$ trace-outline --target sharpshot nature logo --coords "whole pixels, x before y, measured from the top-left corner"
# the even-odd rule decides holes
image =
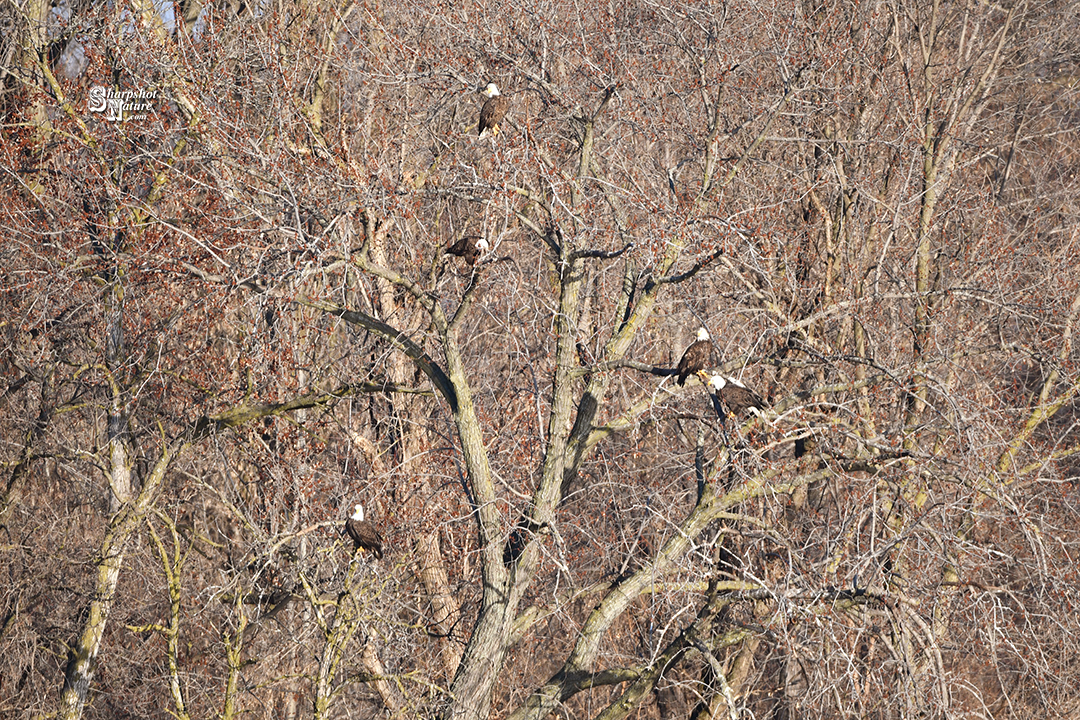
[[[119,121],[144,119],[151,110],[158,97],[158,90],[144,91],[118,91],[101,86],[94,86],[90,89],[89,98],[89,111],[94,113],[105,112],[104,119],[110,121]]]

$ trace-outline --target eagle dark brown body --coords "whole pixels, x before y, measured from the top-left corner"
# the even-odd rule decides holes
[[[447,254],[458,256],[463,258],[468,264],[473,265],[482,253],[486,251],[489,246],[487,242],[484,238],[477,236],[464,236],[445,250]]]
[[[498,134],[502,121],[510,108],[510,101],[508,97],[501,94],[497,86],[493,83],[489,83],[481,92],[488,98],[483,105],[480,113],[478,125],[478,135],[483,137],[487,131],[494,135]]]
[[[696,341],[687,348],[678,364],[678,385],[683,386],[687,377],[698,374],[712,363],[714,348],[706,329],[703,327],[698,330]]]
[[[721,404],[730,415],[737,415],[748,410],[755,414],[759,414],[767,406],[762,398],[755,392],[737,380],[716,374],[712,376],[708,383],[714,406],[723,419],[720,408]]]
[[[353,541],[355,545],[355,550],[366,549],[371,550],[376,559],[381,559],[383,555],[382,548],[383,541],[379,533],[372,523],[364,519],[364,513],[362,505],[356,503],[354,514],[345,522],[345,531]]]

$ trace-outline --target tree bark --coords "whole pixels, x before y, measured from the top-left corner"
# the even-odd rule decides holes
[[[163,448],[160,456],[145,480],[142,490],[134,501],[123,506],[113,519],[100,547],[93,593],[81,634],[70,651],[58,716],[62,720],[78,720],[84,710],[95,671],[96,661],[107,621],[114,601],[126,550],[131,537],[137,530],[165,483],[167,470],[184,443],[178,441]]]

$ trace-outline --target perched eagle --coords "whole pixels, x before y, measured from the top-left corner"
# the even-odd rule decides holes
[[[760,411],[767,406],[759,395],[737,380],[715,374],[708,380],[708,385],[713,404],[722,421],[725,416],[722,408],[726,407],[731,416],[737,415],[747,410],[756,415],[760,415]]]
[[[501,94],[497,86],[493,83],[488,83],[480,92],[488,98],[484,103],[480,112],[478,127],[478,135],[483,138],[488,130],[493,135],[497,135],[500,129],[500,125],[510,106],[509,98]]]
[[[550,526],[546,523],[536,523],[522,515],[511,531],[504,547],[503,558],[504,565],[508,567],[517,561],[526,548],[533,535],[545,535],[551,532]]]
[[[470,265],[475,264],[478,257],[489,249],[489,244],[483,237],[473,236],[464,236],[445,250],[447,254],[455,255],[461,257]]]
[[[355,543],[355,550],[370,549],[373,553],[376,559],[381,559],[383,555],[382,550],[382,538],[372,523],[364,519],[364,511],[361,504],[356,504],[354,514],[345,522],[345,530]]]
[[[527,546],[528,539],[524,528],[518,526],[512,530],[504,547],[503,560],[504,565],[509,566],[516,562]]]
[[[714,348],[708,332],[705,327],[699,327],[697,334],[697,340],[687,348],[678,364],[678,385],[683,386],[687,377],[697,374],[710,364],[713,354]]]

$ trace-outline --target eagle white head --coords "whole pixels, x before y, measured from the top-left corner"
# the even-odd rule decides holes
[[[706,341],[710,339],[710,336],[706,328],[702,326],[698,328],[696,339],[699,341]]]
[[[354,505],[354,514],[350,517],[354,520],[361,522],[364,520],[364,511],[362,505],[358,503]]]
[[[715,374],[710,378],[709,385],[716,390],[721,390],[729,384],[733,386],[746,389],[746,386],[738,380],[733,378],[725,378],[723,375]]]
[[[475,247],[482,252],[486,252],[489,250],[490,246],[485,238],[482,237],[477,240]]]
[[[485,88],[481,92],[482,94],[489,98],[495,97],[501,94],[496,84],[494,83],[488,83]]]

